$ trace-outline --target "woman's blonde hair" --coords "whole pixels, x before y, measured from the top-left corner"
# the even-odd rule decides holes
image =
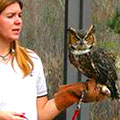
[[[16,2],[19,4],[21,9],[23,8],[23,4],[22,0],[0,0],[0,13],[8,6],[11,4],[12,4]]]
[[[27,50],[28,49],[23,48],[25,47],[20,46],[17,40],[15,40],[11,42],[10,46],[10,50],[11,50],[13,51],[14,49],[13,57],[12,61],[12,65],[14,68],[13,61],[15,57],[16,59],[18,64],[23,73],[24,77],[28,75],[28,74],[32,72],[34,65],[33,67],[33,63]],[[23,4],[22,0],[0,0],[0,13],[8,6],[16,2],[19,4],[21,9],[23,8]]]

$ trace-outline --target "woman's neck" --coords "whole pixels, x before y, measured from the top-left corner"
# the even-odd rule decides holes
[[[11,51],[10,51],[10,48],[6,46],[6,47],[4,47],[5,48],[1,47],[1,45],[0,45],[0,63],[7,64],[10,60],[12,56],[11,56]],[[2,49],[3,48],[3,49]]]
[[[2,40],[0,36],[0,64],[3,63],[3,64],[7,64],[10,60],[12,56],[11,54],[10,47],[10,40],[3,39]]]
[[[10,50],[10,43],[6,41],[1,40],[3,41],[1,41],[0,39],[0,55],[4,55],[8,53]]]

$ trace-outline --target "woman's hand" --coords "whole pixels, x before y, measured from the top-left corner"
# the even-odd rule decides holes
[[[8,111],[0,111],[0,120],[24,120],[25,119],[25,115],[24,117],[25,113],[19,113]]]

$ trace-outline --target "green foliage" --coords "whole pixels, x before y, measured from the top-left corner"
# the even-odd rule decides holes
[[[119,50],[119,47],[117,43],[113,41],[104,41],[106,42],[99,43],[99,45],[97,46],[99,46],[106,49],[110,52],[114,53],[114,55],[117,55]]]
[[[115,42],[107,41],[105,42],[103,42],[99,45],[102,47],[109,49],[115,49],[117,45]]]
[[[107,21],[107,25],[115,32],[119,34],[120,34],[120,8],[118,7],[116,7],[115,13],[113,17]]]

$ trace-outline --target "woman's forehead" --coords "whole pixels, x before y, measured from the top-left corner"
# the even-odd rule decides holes
[[[17,10],[21,11],[20,5],[16,2],[17,3],[13,3],[6,7],[2,12],[13,12]]]

